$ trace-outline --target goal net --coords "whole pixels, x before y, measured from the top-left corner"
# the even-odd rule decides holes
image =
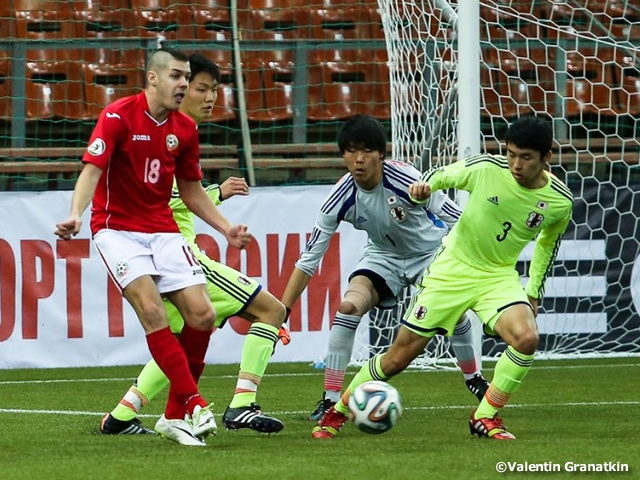
[[[503,153],[502,139],[509,123],[519,115],[530,113],[544,116],[552,122],[556,141],[551,170],[570,187],[576,198],[573,217],[548,282],[538,321],[541,337],[539,357],[547,358],[606,355],[632,355],[640,353],[639,284],[640,268],[633,265],[638,254],[639,172],[640,63],[637,46],[640,40],[640,9],[634,2],[581,0],[569,1],[481,1],[480,6],[480,85],[457,85],[459,36],[455,27],[458,10],[466,5],[434,0],[378,0],[388,53],[391,85],[393,155],[423,169],[457,160],[458,113],[465,106],[456,104],[460,88],[480,88],[481,152]],[[406,300],[393,311],[375,311],[360,332],[371,344],[359,350],[360,360],[385,349],[397,331],[397,321],[407,306]],[[452,365],[448,339],[436,338],[415,365],[419,366]],[[496,357],[505,347],[504,343],[486,338],[482,340],[484,358]],[[526,249],[516,266],[524,279],[532,253]]]

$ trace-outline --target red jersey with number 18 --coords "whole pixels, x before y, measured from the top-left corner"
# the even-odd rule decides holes
[[[172,111],[163,122],[158,122],[150,115],[145,93],[122,98],[107,106],[100,115],[82,162],[90,163],[100,168],[103,172],[95,191],[92,204],[91,229],[93,235],[102,229],[109,229],[148,233],[179,232],[169,205],[174,175],[187,180],[198,181],[202,179],[199,161],[199,142],[196,124],[190,117],[178,111]]]

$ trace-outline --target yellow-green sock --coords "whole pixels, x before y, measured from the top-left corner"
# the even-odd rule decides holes
[[[336,403],[335,408],[338,412],[345,414],[349,414],[348,401],[352,391],[359,385],[368,381],[374,380],[385,381],[389,379],[390,377],[383,373],[381,366],[381,360],[384,354],[380,354],[375,356],[367,361],[356,374],[343,394],[340,400]]]
[[[118,420],[127,421],[131,420],[139,414],[141,409],[159,393],[169,385],[169,381],[165,375],[154,360],[150,360],[145,366],[137,377],[136,381],[112,411],[111,415]]]
[[[232,408],[247,406],[256,401],[257,389],[273,352],[274,346],[278,339],[278,333],[279,329],[271,325],[261,322],[256,322],[250,327],[243,345],[239,375],[234,395],[229,406]]]
[[[496,365],[493,378],[490,386],[485,396],[478,407],[475,414],[476,418],[492,418],[502,408],[508,403],[510,396],[518,390],[522,381],[529,371],[533,363],[534,355],[526,355],[516,351],[513,347],[508,346],[501,356]]]

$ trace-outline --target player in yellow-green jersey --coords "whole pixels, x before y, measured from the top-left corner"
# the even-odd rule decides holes
[[[553,266],[562,236],[571,218],[573,198],[567,186],[547,170],[552,153],[552,131],[547,122],[537,117],[525,116],[514,121],[508,128],[505,139],[507,155],[476,155],[447,166],[432,169],[424,173],[419,181],[409,186],[409,193],[416,202],[426,202],[432,191],[452,188],[469,191],[468,202],[454,228],[443,240],[443,245],[432,264],[428,267],[405,315],[397,337],[387,352],[369,360],[356,375],[336,406],[327,412],[313,432],[314,438],[332,438],[348,418],[348,398],[355,387],[369,380],[386,380],[403,371],[426,347],[431,337],[437,334],[451,336],[457,319],[469,308],[476,313],[489,333],[500,335],[508,346],[497,362],[491,384],[477,409],[471,413],[470,433],[495,439],[512,440],[516,437],[507,431],[498,413],[517,390],[531,367],[539,339],[535,317],[543,294],[545,281]],[[535,238],[535,248],[529,271],[529,281],[524,289],[515,266],[520,253]]]
[[[260,432],[271,433],[280,431],[284,426],[280,420],[264,415],[255,401],[258,387],[276,343],[279,338],[288,343],[288,330],[282,330],[281,326],[285,318],[285,306],[257,282],[232,268],[211,259],[198,248],[194,226],[194,215],[181,200],[174,181],[170,205],[175,221],[206,276],[208,292],[216,313],[215,327],[221,328],[229,317],[238,315],[252,322],[243,345],[239,376],[234,395],[223,416],[223,424],[230,429],[249,428]],[[114,409],[103,417],[100,430],[104,434],[145,434],[154,432],[142,426],[137,416],[141,409],[169,385],[169,381],[155,361],[151,360],[142,370],[135,381]],[[220,69],[200,53],[189,56],[191,75],[188,90],[180,109],[198,124],[210,116],[215,101],[220,80]],[[232,177],[220,185],[210,185],[205,188],[211,199],[216,205],[234,195],[248,195],[248,187],[244,179]],[[203,441],[184,429],[184,425],[175,425],[163,415],[156,424],[155,430],[164,436],[184,445],[204,445]],[[179,312],[170,302],[165,301],[171,330],[178,335],[186,327]],[[192,372],[198,379],[204,368],[203,362],[197,372]],[[170,402],[166,408],[173,408]],[[175,405],[176,410],[182,406]]]

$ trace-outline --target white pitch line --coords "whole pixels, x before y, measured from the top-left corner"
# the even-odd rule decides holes
[[[617,406],[640,406],[640,401],[601,401],[599,402],[567,402],[546,404],[538,403],[506,405],[506,408],[537,408],[560,407]],[[84,416],[104,416],[104,412],[78,411],[52,410],[26,409],[12,409],[0,408],[0,413],[36,414],[55,415]],[[429,411],[468,409],[474,407],[471,405],[440,405],[438,406],[404,407],[404,410]],[[305,415],[309,413],[306,411],[288,411],[270,412],[274,415]],[[159,415],[145,414],[140,414],[139,417],[146,418],[157,418]]]
[[[9,385],[44,384],[85,382],[111,382],[132,381],[134,376],[126,377],[94,378],[62,379],[36,380],[14,380],[0,381],[0,386]],[[624,364],[558,365],[545,365],[543,360],[533,366],[537,371],[548,370],[604,368],[640,368],[640,363]],[[419,373],[449,373],[457,371],[454,367],[439,367],[428,369],[409,368],[402,374]],[[313,372],[301,373],[267,373],[266,376],[273,377],[297,377],[318,376],[323,374],[323,370],[319,369]],[[228,375],[203,375],[200,379],[236,379],[238,374],[230,374]],[[484,367],[482,371],[493,371],[493,368]],[[355,373],[357,370],[350,368],[349,373]]]

